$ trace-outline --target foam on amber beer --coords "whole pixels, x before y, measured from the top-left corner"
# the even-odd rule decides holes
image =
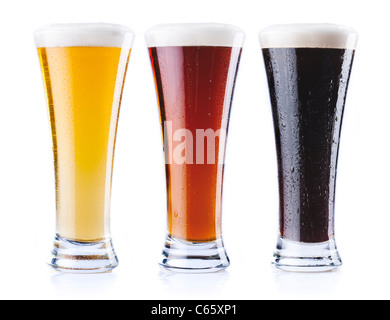
[[[210,23],[206,24],[174,24],[158,25],[148,30],[145,36],[148,47],[161,47],[184,46],[202,46],[225,47],[242,47],[245,37],[244,32],[239,28],[231,25]]]

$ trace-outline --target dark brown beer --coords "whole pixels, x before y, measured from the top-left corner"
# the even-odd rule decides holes
[[[234,84],[242,47],[188,46],[173,46],[171,47],[150,47],[150,54],[157,88],[161,119],[164,133],[164,150],[167,160],[166,169],[168,197],[168,230],[171,237],[193,242],[210,242],[221,238],[221,211],[226,134],[228,127]],[[204,141],[200,143],[199,130],[209,131],[216,134],[210,138],[203,137]],[[180,139],[175,139],[175,134],[184,131],[189,135]],[[184,150],[178,149],[183,144],[184,140],[193,146]],[[185,162],[175,160],[175,154],[185,158]],[[214,159],[210,162],[210,154],[214,154]]]
[[[336,178],[340,136],[349,78],[355,50],[322,48],[267,48],[263,51],[268,78],[274,122],[279,173],[280,201],[280,230],[282,238],[294,241],[310,243],[325,242],[334,238],[334,209]]]

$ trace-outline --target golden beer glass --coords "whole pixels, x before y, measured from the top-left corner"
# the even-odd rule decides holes
[[[118,260],[112,245],[110,230],[110,204],[113,163],[117,128],[122,95],[134,34],[131,30],[124,26],[105,24],[65,24],[48,26],[36,31],[34,35],[41,66],[50,118],[53,144],[56,190],[56,235],[50,264],[54,269],[64,272],[96,273],[110,271],[118,265]]]

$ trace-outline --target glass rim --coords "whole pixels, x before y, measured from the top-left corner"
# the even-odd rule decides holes
[[[173,24],[160,24],[153,27],[145,32],[145,39],[148,47],[161,47],[184,46],[208,46],[231,47],[243,47],[245,39],[245,32],[240,28],[230,24],[214,23],[177,23]]]
[[[259,33],[259,38],[262,49],[281,48],[323,48],[346,49],[355,50],[358,42],[358,34],[356,30],[351,27],[342,25],[326,23],[299,23],[295,24],[279,24],[268,26]]]
[[[95,47],[99,46],[106,47],[126,47],[131,48],[135,37],[135,32],[130,28],[119,24],[99,23],[66,23],[62,24],[50,24],[37,29],[34,33],[34,39],[37,47],[65,47],[86,46]]]

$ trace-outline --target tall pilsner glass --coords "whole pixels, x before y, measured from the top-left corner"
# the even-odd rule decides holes
[[[168,270],[182,272],[212,272],[226,268],[230,263],[223,244],[221,223],[222,213],[222,191],[226,140],[235,81],[245,36],[241,30],[232,26],[216,24],[180,24],[155,26],[145,34],[154,73],[163,131],[168,199],[168,233],[160,266]]]
[[[336,269],[342,264],[335,242],[334,215],[336,178],[340,136],[347,90],[358,36],[354,30],[342,26],[323,24],[309,24],[307,25],[282,25],[269,27],[260,33],[260,38],[268,79],[274,122],[279,174],[280,206],[280,235],[274,258],[274,265],[278,268],[291,271],[326,271]]]
[[[117,266],[118,261],[112,245],[110,233],[110,204],[112,171],[118,119],[123,87],[134,35],[128,28],[116,25],[99,24],[50,25],[35,32],[35,39],[41,64],[50,116],[53,144],[56,183],[57,213],[57,227],[51,266],[59,271],[68,272],[88,272],[95,273],[109,271]]]

